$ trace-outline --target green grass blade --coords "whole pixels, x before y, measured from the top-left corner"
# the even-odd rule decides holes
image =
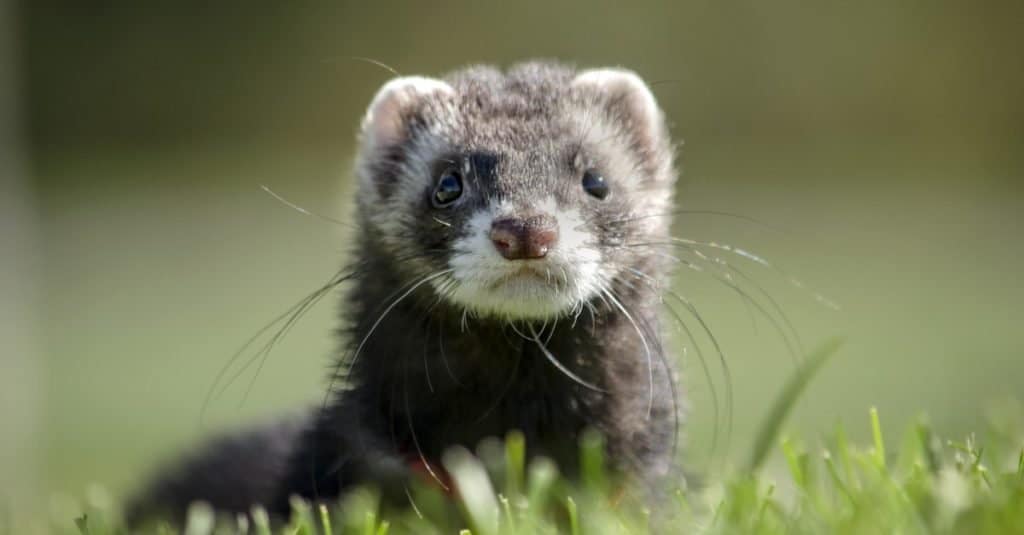
[[[559,477],[558,469],[553,462],[546,458],[535,458],[530,464],[528,469],[527,498],[528,507],[533,511],[538,511],[542,510],[548,498],[548,495],[557,481]]]
[[[784,438],[781,443],[781,447],[792,477],[798,488],[805,491],[807,490],[808,482],[806,474],[804,458],[797,445],[790,438]]]
[[[189,506],[187,512],[184,533],[186,535],[208,535],[213,532],[216,520],[214,511],[208,504],[201,502],[196,502]]]
[[[364,514],[364,535],[374,535],[376,530],[377,520],[376,513],[373,511],[366,511]]]
[[[330,535],[333,534],[333,530],[331,522],[330,515],[328,508],[323,504],[319,504],[318,509],[322,533],[326,535]]]
[[[506,496],[499,494],[498,499],[505,517],[504,523],[508,527],[508,531],[512,533],[516,533],[516,521],[512,510],[510,501]]]
[[[876,407],[870,408],[870,416],[875,458],[876,462],[880,468],[884,469],[886,466],[886,453],[884,439],[882,433],[879,415]]]
[[[483,535],[493,535],[498,531],[500,510],[497,497],[485,468],[482,463],[467,450],[456,446],[445,452],[442,458],[443,464],[452,478],[458,495],[458,500],[474,532]]]
[[[90,533],[88,527],[88,516],[84,514],[82,516],[74,519],[74,522],[77,528],[82,535],[89,535]]]
[[[608,487],[606,479],[604,454],[605,450],[605,443],[603,438],[597,430],[587,429],[580,438],[580,461],[581,477],[585,488],[593,492],[602,493],[606,491]]]
[[[256,506],[252,508],[250,512],[255,530],[256,535],[271,535],[269,515],[263,507]]]
[[[566,498],[566,507],[570,525],[570,531],[571,535],[581,535],[577,505],[571,496]]]
[[[822,366],[841,346],[843,342],[841,338],[833,338],[826,342],[807,357],[800,368],[792,375],[776,398],[757,434],[747,467],[748,471],[753,472],[758,470],[773,447],[782,425],[801,394]]]
[[[525,437],[520,431],[513,431],[508,433],[505,444],[506,487],[505,491],[506,495],[514,499],[522,493],[525,474]]]

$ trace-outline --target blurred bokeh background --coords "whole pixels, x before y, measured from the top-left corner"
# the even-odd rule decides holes
[[[243,341],[333,274],[343,260],[344,228],[302,215],[261,191],[261,185],[312,211],[345,220],[352,204],[350,167],[355,128],[372,94],[392,73],[360,57],[384,62],[403,74],[437,75],[471,62],[508,64],[533,57],[556,58],[584,66],[625,65],[648,79],[682,141],[679,204],[682,209],[729,212],[760,221],[697,213],[677,218],[676,235],[743,246],[773,261],[786,275],[731,257],[776,300],[809,348],[835,334],[848,342],[809,388],[789,427],[813,439],[842,421],[855,437],[865,436],[867,408],[877,405],[891,434],[924,413],[944,433],[956,435],[982,428],[986,409],[1021,394],[1024,375],[1020,312],[1024,297],[1024,71],[1021,2],[697,2],[638,4],[618,2],[424,2],[248,3],[234,7],[162,2],[89,3],[31,2],[2,4],[0,102],[2,201],[0,368],[2,487],[22,497],[85,493],[93,482],[121,495],[156,463],[211,433],[319,400],[324,387],[323,370],[337,344],[332,333],[339,300],[330,298],[305,317],[267,359],[246,398],[254,368],[241,375],[200,421],[201,404],[216,374]],[[697,304],[721,341],[732,373],[733,439],[714,456],[733,460],[747,453],[752,431],[795,364],[772,324],[715,278],[685,271],[675,286]],[[697,470],[709,465],[712,391],[692,353],[684,364],[691,399],[690,456]],[[719,399],[726,393],[721,370],[712,369]],[[841,305],[838,311],[818,302],[816,292]],[[809,290],[788,283],[789,275],[800,278]],[[747,288],[774,313],[763,293]]]

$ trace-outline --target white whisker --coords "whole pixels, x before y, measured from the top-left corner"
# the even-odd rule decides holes
[[[575,382],[589,389],[597,392],[606,393],[607,391],[592,384],[584,380],[576,375],[561,363],[547,348],[541,340],[535,329],[531,326],[532,339],[537,345],[548,360],[560,371]]]
[[[429,281],[448,274],[452,271],[448,269],[425,276],[415,283],[396,299],[386,308],[372,325],[358,346],[353,355],[352,359],[348,363],[350,367],[355,363],[360,355],[362,350],[369,339],[386,316],[403,300],[414,292],[418,288]]]
[[[609,289],[602,289],[602,291],[608,298],[623,314],[632,325],[636,331],[640,339],[645,351],[647,361],[649,385],[649,396],[647,412],[647,418],[649,419],[653,410],[654,396],[654,387],[653,368],[651,350],[647,340],[636,321]]]

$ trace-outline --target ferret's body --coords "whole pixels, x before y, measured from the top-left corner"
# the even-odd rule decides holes
[[[365,483],[400,491],[417,464],[437,468],[444,449],[457,444],[473,448],[481,439],[521,429],[531,454],[550,456],[570,475],[576,468],[580,432],[592,427],[605,436],[609,457],[616,468],[642,482],[653,483],[672,473],[672,452],[679,422],[671,358],[664,350],[658,318],[659,286],[667,280],[667,263],[655,246],[668,242],[674,159],[661,114],[648,89],[633,73],[617,70],[578,71],[549,63],[528,63],[504,73],[485,67],[462,70],[444,80],[401,77],[384,86],[372,103],[363,125],[359,159],[358,231],[344,304],[344,349],[330,404],[304,418],[220,441],[154,483],[140,499],[135,512],[162,510],[180,514],[190,501],[200,499],[227,511],[245,511],[255,502],[285,512],[290,494],[329,500],[351,485]]]

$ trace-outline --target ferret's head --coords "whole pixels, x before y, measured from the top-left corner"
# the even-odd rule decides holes
[[[528,63],[504,73],[482,66],[457,72],[445,79],[402,77],[387,82],[375,96],[363,121],[358,165],[360,218],[368,233],[411,284],[428,282],[441,299],[475,314],[525,320],[544,320],[577,312],[594,299],[602,299],[617,279],[636,281],[636,276],[649,276],[651,245],[668,240],[669,212],[674,178],[673,157],[662,114],[646,84],[634,73],[620,69],[576,70],[545,63]]]

